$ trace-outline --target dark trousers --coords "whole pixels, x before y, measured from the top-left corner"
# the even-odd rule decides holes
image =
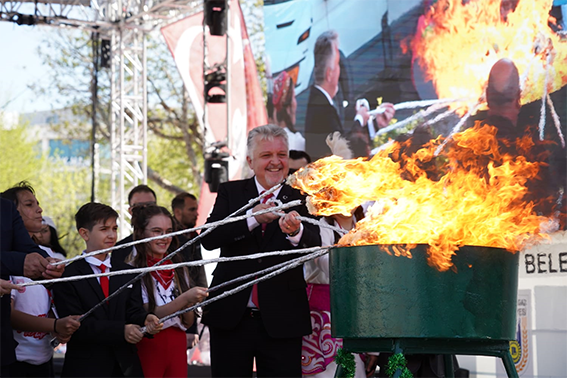
[[[1,365],[0,373],[0,377],[11,377],[11,368],[13,364],[9,364],[7,365]]]
[[[301,359],[302,337],[276,339],[269,336],[264,327],[261,317],[256,314],[253,318],[248,310],[235,329],[227,330],[210,327],[211,369],[213,377],[252,377],[254,357],[256,361],[257,377],[301,377]]]
[[[18,361],[10,366],[10,372],[12,377],[54,377],[53,364],[52,358],[48,362],[38,365]]]

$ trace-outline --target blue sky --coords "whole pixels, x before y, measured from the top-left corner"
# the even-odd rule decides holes
[[[0,64],[0,110],[11,112],[28,112],[51,109],[50,99],[35,95],[27,86],[31,83],[46,79],[47,67],[42,65],[36,51],[46,34],[51,32],[52,28],[45,26],[33,26],[19,25],[9,22],[0,22],[0,49],[1,53]],[[8,100],[12,100],[7,106],[3,108]]]

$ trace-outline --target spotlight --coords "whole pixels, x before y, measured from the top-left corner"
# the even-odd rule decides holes
[[[100,47],[101,67],[106,68],[110,68],[112,55],[111,54],[111,40],[106,39],[102,39]]]
[[[19,25],[34,25],[38,22],[34,15],[30,15],[20,14],[19,13],[12,16],[12,21],[18,24]]]
[[[220,36],[226,34],[227,25],[226,16],[226,6],[227,8],[226,0],[205,0],[205,17],[207,26],[209,26],[210,32],[211,35]]]
[[[204,169],[205,167],[204,178],[205,182],[209,185],[209,189],[212,193],[216,193],[220,184],[228,181],[228,160],[229,154],[221,151],[221,148],[226,146],[226,143],[218,142],[211,146],[213,149],[205,154],[205,162]]]
[[[205,98],[206,102],[211,103],[226,103],[226,73],[218,69],[205,75]],[[213,88],[217,88],[223,92],[221,93],[209,93]]]

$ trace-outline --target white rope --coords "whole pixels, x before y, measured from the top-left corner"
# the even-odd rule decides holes
[[[337,232],[342,235],[344,235],[349,232],[339,227],[338,227],[330,225],[325,222],[319,222],[318,220],[299,215],[294,218],[303,222],[310,223],[324,228],[328,228],[332,230]],[[286,214],[282,212],[274,211],[272,212],[275,214],[280,216],[285,216]],[[276,199],[272,201],[276,203],[277,205],[281,204],[281,201]]]
[[[450,109],[438,115],[434,118],[425,122],[423,125],[424,127],[432,125],[437,123],[451,115],[454,114],[456,109]]]
[[[388,126],[377,131],[376,135],[381,135],[404,126],[421,118],[424,118],[441,109],[448,106],[452,103],[457,102],[461,102],[464,100],[452,100],[451,102],[447,102],[448,100],[443,101],[445,102],[439,102],[435,103],[426,109],[422,110],[403,120]]]
[[[560,139],[561,141],[562,147],[565,148],[565,141],[561,128],[560,119],[557,113],[552,100],[549,94],[547,96],[547,102],[551,112],[552,118]]]
[[[546,117],[546,113],[545,109],[546,99],[548,95],[548,89],[547,89],[549,77],[549,73],[551,65],[550,63],[552,54],[548,52],[546,61],[544,82],[543,91],[542,102],[540,110],[540,118],[538,126],[540,140],[542,141],[544,140],[544,136]]]
[[[304,257],[300,257],[295,259],[286,261],[282,263],[272,266],[263,270],[259,271],[227,281],[212,287],[209,287],[207,291],[210,293],[218,290],[222,288],[248,279],[257,277],[271,272],[289,264]],[[326,248],[331,248],[334,246],[327,246]]]
[[[416,101],[411,101],[394,104],[394,108],[396,111],[406,109],[412,109],[416,108],[427,107],[437,104],[446,104],[448,105],[452,103],[459,102],[467,101],[469,99],[439,99]],[[379,108],[371,110],[367,113],[374,116],[383,113],[383,110]]]
[[[460,119],[460,120],[455,126],[452,130],[448,137],[439,145],[434,154],[434,156],[438,156],[441,151],[442,151],[444,147],[452,137],[454,134],[459,132],[461,128],[465,123],[477,110],[484,101],[483,100],[479,100],[474,106],[472,106],[465,116]]]
[[[252,216],[260,215],[297,206],[301,204],[301,200],[296,200],[283,204],[273,208],[261,210],[248,216],[249,215],[243,215],[238,217],[226,218],[220,221],[208,223],[201,226],[186,230],[171,233],[148,238],[139,240],[113,247],[95,251],[80,255],[67,260],[63,260],[52,264],[55,265],[68,264],[72,262],[103,253],[104,253],[151,241],[176,236],[180,234],[202,229],[208,229],[242,220]]]
[[[246,283],[213,298],[206,300],[188,308],[181,310],[159,319],[160,323],[161,323],[178,316],[217,301],[241,291],[260,282],[270,279],[281,273],[299,266],[305,262],[328,253],[329,247],[318,247],[319,251],[303,257],[296,259],[295,262],[285,266],[271,273],[259,278]],[[140,332],[145,333],[146,331],[146,327],[142,327]]]
[[[104,273],[81,275],[53,279],[37,281],[30,281],[19,285],[23,287],[41,285],[52,284],[77,281],[91,278],[108,277],[122,275],[143,273],[144,274],[149,272],[156,271],[180,268],[181,267],[200,266],[212,263],[218,263],[245,260],[256,259],[264,257],[277,256],[283,256],[293,254],[302,254],[311,253],[319,250],[322,247],[313,247],[304,249],[275,251],[259,253],[249,255],[230,257],[222,257],[211,259],[194,261],[163,265],[156,265],[149,267],[137,268],[114,271]]]

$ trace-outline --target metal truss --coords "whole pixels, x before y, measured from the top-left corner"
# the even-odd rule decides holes
[[[48,25],[58,27],[70,27],[96,31],[103,35],[107,32],[109,37],[113,29],[136,29],[148,32],[202,9],[203,0],[166,0],[162,1],[142,0],[41,0],[34,1],[28,0],[13,1],[9,0],[0,0],[0,21],[12,22],[22,25]]]
[[[111,188],[111,204],[120,214],[120,232],[122,236],[130,229],[127,196],[129,191],[136,185],[147,182],[147,91],[146,38],[147,33],[202,9],[203,0],[166,0],[162,1],[142,0],[62,0],[13,1],[0,0],[0,21],[13,22],[22,25],[46,25],[64,28],[78,28],[98,33],[102,39],[111,39]]]
[[[112,174],[111,191],[111,199],[112,207],[118,210],[121,216],[119,229],[127,231],[130,227],[127,218],[129,218],[127,198],[128,192],[135,186],[142,183],[147,185],[147,96],[146,43],[145,32],[137,29],[120,29],[112,31],[111,48],[112,53],[111,68],[111,170]]]

